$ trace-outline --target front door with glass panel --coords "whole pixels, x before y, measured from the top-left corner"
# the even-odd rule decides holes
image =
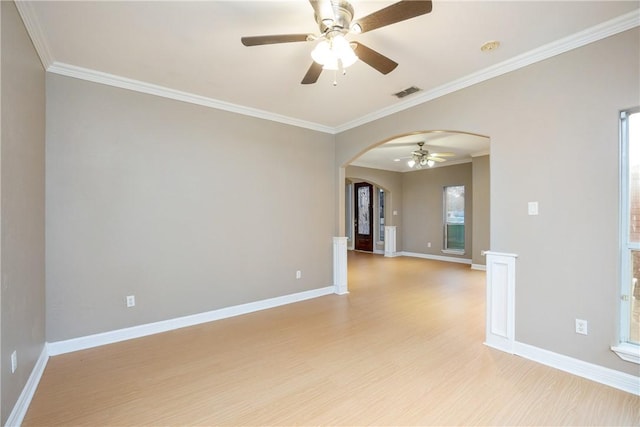
[[[355,238],[354,247],[356,250],[369,251],[373,251],[373,186],[367,183],[354,183],[355,203],[354,222],[355,230],[354,234]]]

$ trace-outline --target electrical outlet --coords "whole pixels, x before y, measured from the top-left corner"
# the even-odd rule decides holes
[[[428,242],[427,245],[428,248],[431,248],[431,242]]]
[[[17,351],[13,351],[11,354],[11,372],[14,373],[17,369]]]
[[[296,273],[296,279],[300,279],[302,275],[302,272],[299,270],[297,270]]]
[[[126,297],[126,306],[129,308],[133,307],[136,305],[135,300],[135,296],[133,295],[131,295]]]
[[[575,332],[579,334],[586,335],[588,335],[588,324],[587,320],[577,319],[575,319]]]

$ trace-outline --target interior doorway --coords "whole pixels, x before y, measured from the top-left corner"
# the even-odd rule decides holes
[[[373,199],[373,186],[365,182],[354,183],[354,249],[356,250],[372,252],[373,250]]]
[[[353,185],[358,182],[368,182],[374,185],[373,216],[373,253],[384,253],[385,241],[384,226],[393,226],[393,245],[389,242],[389,248],[394,247],[393,252],[437,259],[445,258],[454,262],[468,263],[475,269],[484,269],[486,263],[483,252],[490,249],[490,212],[489,208],[490,192],[490,138],[470,132],[425,130],[393,137],[376,144],[361,152],[344,166],[345,198],[344,232],[347,239],[348,249],[355,249],[355,189]],[[452,186],[464,186],[466,191],[466,201],[464,205],[464,216],[458,215],[453,218],[444,218],[443,189]],[[377,209],[378,188],[385,188],[384,225],[378,218]],[[458,246],[452,247],[452,231],[460,231]],[[428,156],[424,166],[415,157]],[[467,224],[450,225],[453,220],[461,222],[463,217]]]

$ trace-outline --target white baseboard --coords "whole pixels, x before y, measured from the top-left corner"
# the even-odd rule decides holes
[[[331,294],[336,293],[334,285],[326,287],[268,299],[219,309],[211,311],[132,327],[61,341],[48,343],[48,354],[52,356],[95,347],[182,328],[271,308]]]
[[[40,355],[23,389],[6,422],[5,426],[9,427],[20,426],[25,416],[47,364],[49,358],[47,344],[45,343]]]
[[[640,395],[640,377],[632,375],[556,353],[533,346],[515,341],[513,345],[513,354],[523,357],[536,362],[585,378],[635,395]]]
[[[486,265],[478,264],[471,264],[471,269],[475,270],[486,271],[487,269]]]
[[[416,253],[403,251],[398,253],[402,256],[405,256],[421,258],[442,261],[458,263],[466,264],[471,265],[473,261],[470,259],[453,257],[434,255],[428,254]]]

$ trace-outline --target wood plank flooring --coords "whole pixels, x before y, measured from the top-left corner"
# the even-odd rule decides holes
[[[333,295],[211,323],[51,358],[24,421],[24,426],[81,425],[423,425],[640,425],[640,398],[491,348],[484,346],[484,272],[470,270],[468,266],[414,258],[391,258],[361,253],[349,253],[349,295]]]

